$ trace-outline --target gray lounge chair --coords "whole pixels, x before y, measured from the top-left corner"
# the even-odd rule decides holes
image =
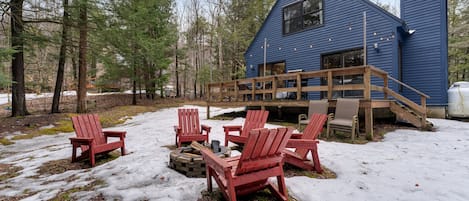
[[[351,132],[352,141],[354,141],[356,135],[357,137],[359,133],[358,113],[359,109],[359,99],[350,99],[338,98],[335,111],[335,114],[330,114],[327,124],[327,132],[326,136],[328,139],[330,132],[335,133],[336,130],[344,132]]]
[[[300,114],[298,117],[298,129],[300,130],[302,125],[308,125],[309,122],[311,117],[314,113],[321,114],[328,114],[328,108],[329,106],[328,101],[327,99],[324,99],[320,100],[310,100],[309,103],[308,111],[308,115],[306,117],[306,114]]]

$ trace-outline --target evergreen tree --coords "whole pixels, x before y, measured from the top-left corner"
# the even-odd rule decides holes
[[[450,84],[457,81],[469,81],[469,14],[469,0],[450,0],[448,7],[449,29],[449,80]]]
[[[170,58],[173,53],[171,48],[176,39],[175,34],[176,30],[171,22],[173,1],[171,0],[157,0],[149,2],[144,0],[124,1],[116,1],[109,1],[108,7],[111,12],[102,14],[108,19],[103,25],[100,31],[105,38],[100,38],[101,42],[106,44],[106,48],[104,61],[106,65],[106,74],[103,78],[111,79],[118,78],[130,78],[132,84],[134,97],[132,104],[136,104],[136,93],[137,83],[144,82],[145,87],[148,98],[154,98],[156,89],[161,89],[167,81],[167,76],[164,72],[168,67],[171,61]]]

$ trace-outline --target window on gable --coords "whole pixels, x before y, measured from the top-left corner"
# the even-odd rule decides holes
[[[323,24],[323,5],[322,0],[304,0],[297,3],[288,6],[283,9],[283,30],[284,34],[294,33],[305,29]]]

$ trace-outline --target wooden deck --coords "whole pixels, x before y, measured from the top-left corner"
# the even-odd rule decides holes
[[[332,96],[334,91],[363,91],[363,96],[360,100],[360,106],[365,112],[365,130],[367,134],[373,136],[373,109],[378,108],[388,108],[395,113],[398,118],[413,124],[417,127],[424,128],[428,126],[426,119],[427,115],[426,102],[429,96],[389,76],[387,72],[373,66],[361,66],[338,69],[334,69],[306,72],[289,73],[271,76],[259,77],[208,84],[206,97],[208,113],[208,118],[210,115],[210,106],[225,106],[240,107],[245,106],[276,107],[308,107],[308,100],[301,100],[305,98],[298,94],[293,100],[289,99],[276,99],[277,93],[286,93],[303,94],[309,92],[327,92],[327,97],[330,107],[335,107],[335,101]],[[411,90],[421,97],[420,103],[416,103],[399,94],[388,87],[391,81]],[[359,84],[334,85],[333,81],[333,77],[340,76],[350,76],[348,75],[363,76],[363,83]],[[315,86],[301,86],[301,84],[284,84],[287,83],[301,83],[302,80],[308,80],[310,79],[322,79],[327,80],[327,85]],[[371,92],[378,92],[382,94],[380,99],[372,99]]]

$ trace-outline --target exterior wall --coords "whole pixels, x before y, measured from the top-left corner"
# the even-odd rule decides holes
[[[282,61],[286,61],[286,70],[302,69],[305,71],[311,71],[320,70],[321,66],[321,55],[351,49],[363,47],[363,14],[366,10],[367,16],[367,46],[368,50],[367,63],[380,68],[390,73],[393,77],[397,77],[396,71],[398,62],[397,51],[398,41],[400,37],[398,33],[398,27],[402,26],[402,21],[385,12],[380,8],[371,3],[366,0],[323,0],[324,22],[321,26],[299,32],[283,35],[282,29],[283,19],[283,8],[293,3],[298,2],[298,0],[278,0],[265,22],[245,54],[247,69],[246,77],[258,77],[258,65],[264,63],[264,39],[267,38],[267,63]],[[320,79],[308,80],[308,85],[319,85]],[[309,94],[309,99],[319,99],[319,93],[313,93]],[[379,51],[376,51],[373,47],[374,43],[378,43]]]
[[[403,81],[413,87],[429,95],[431,98],[427,100],[427,104],[432,105],[447,105],[448,74],[447,70],[448,68],[447,59],[448,55],[447,51],[448,47],[447,32],[447,0],[434,1],[416,0],[403,0],[401,3],[401,15],[408,25],[409,29],[415,30],[414,34],[404,38],[403,49]],[[419,101],[419,97],[415,93],[405,90],[402,94],[415,101]]]
[[[247,68],[246,77],[258,77],[258,65],[264,62],[264,38],[268,39],[267,54],[267,63],[282,61],[286,61],[286,70],[302,69],[306,71],[319,70],[321,65],[321,55],[351,49],[363,47],[363,12],[367,11],[367,63],[387,71],[392,77],[399,78],[399,42],[402,47],[402,81],[432,97],[426,101],[428,105],[443,106],[447,105],[447,91],[448,85],[447,74],[447,0],[437,1],[413,0],[401,0],[401,14],[402,20],[391,15],[367,0],[324,0],[323,10],[324,14],[324,22],[322,26],[286,35],[282,33],[283,13],[283,8],[301,0],[278,0],[274,6],[271,12],[245,54]],[[400,93],[418,103],[420,102],[420,96],[406,88]],[[320,79],[307,81],[309,85],[319,85]],[[319,99],[319,93],[309,94],[309,99]],[[391,83],[390,88],[399,92],[397,83]],[[379,51],[375,51],[373,43],[378,43]],[[408,29],[417,31],[411,35],[407,33]],[[373,98],[382,95],[379,93],[372,93]]]

